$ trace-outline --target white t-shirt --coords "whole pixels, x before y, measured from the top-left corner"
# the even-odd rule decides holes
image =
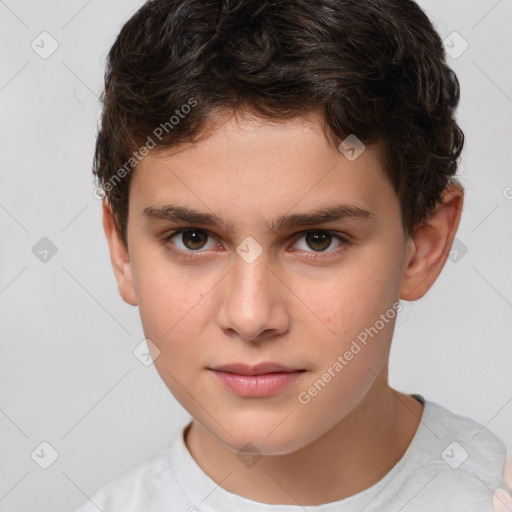
[[[169,447],[106,485],[76,512],[158,512],[408,512],[492,512],[492,495],[497,488],[507,489],[503,475],[506,452],[503,443],[489,431],[470,419],[456,415],[436,404],[416,397],[424,402],[423,417],[416,433],[404,456],[380,481],[366,490],[345,499],[316,506],[272,505],[256,502],[225,490],[202,471],[189,452],[184,441],[185,426],[176,433]]]

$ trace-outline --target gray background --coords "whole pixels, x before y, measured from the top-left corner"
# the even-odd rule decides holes
[[[174,432],[189,418],[165,387],[152,366],[144,366],[132,353],[144,338],[136,308],[126,305],[118,294],[101,225],[100,201],[92,195],[91,161],[98,119],[105,56],[120,28],[142,2],[138,0],[0,1],[0,100],[1,104],[0,273],[0,511],[71,511],[107,481],[167,446]],[[403,391],[423,394],[426,398],[487,425],[512,449],[512,270],[512,174],[510,170],[512,123],[512,75],[510,65],[512,0],[430,0],[421,2],[456,57],[448,60],[459,76],[463,94],[458,119],[467,137],[461,171],[466,197],[456,248],[437,283],[421,301],[405,303],[397,327],[391,361],[391,384]],[[31,46],[33,40],[39,52],[50,51],[52,42],[42,32],[46,30],[59,45],[53,54],[44,59]],[[40,443],[49,442],[59,456],[47,470],[39,466],[51,462],[51,449]],[[53,256],[47,241],[38,242],[46,236],[58,250]],[[449,35],[456,30],[463,39]],[[470,45],[464,53],[464,40]]]

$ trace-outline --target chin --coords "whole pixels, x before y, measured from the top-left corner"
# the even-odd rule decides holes
[[[247,415],[237,421],[236,417],[232,416],[227,424],[223,422],[223,429],[217,425],[207,425],[213,427],[214,431],[208,429],[222,444],[234,451],[244,453],[260,455],[284,455],[296,452],[311,442],[307,433],[300,429],[295,421],[283,420],[286,415],[280,414],[277,421],[274,415],[269,415],[267,420],[262,418],[262,413],[255,413],[255,416]]]

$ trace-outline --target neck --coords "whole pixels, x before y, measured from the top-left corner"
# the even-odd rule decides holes
[[[313,506],[343,499],[369,488],[386,475],[404,454],[413,438],[421,418],[423,406],[411,396],[396,392],[380,379],[376,379],[375,383],[360,404],[346,417],[334,427],[312,443],[293,453],[276,456],[264,456],[252,467],[245,467],[237,457],[235,452],[221,443],[199,424],[194,421],[187,433],[185,442],[193,458],[209,477],[228,491],[260,503]]]

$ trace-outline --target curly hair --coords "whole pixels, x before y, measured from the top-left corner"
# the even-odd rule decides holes
[[[102,95],[103,113],[96,143],[93,171],[110,204],[125,245],[128,210],[128,195],[131,171],[148,151],[168,148],[183,142],[196,140],[221,110],[247,111],[266,119],[288,119],[313,113],[321,114],[325,136],[335,145],[353,133],[365,144],[381,144],[384,171],[399,198],[404,232],[410,237],[441,200],[447,184],[456,183],[457,162],[464,144],[464,135],[455,120],[454,113],[459,101],[459,84],[455,74],[446,63],[442,41],[424,12],[411,0],[200,0],[150,0],[125,23],[109,53],[105,74],[105,89]]]

